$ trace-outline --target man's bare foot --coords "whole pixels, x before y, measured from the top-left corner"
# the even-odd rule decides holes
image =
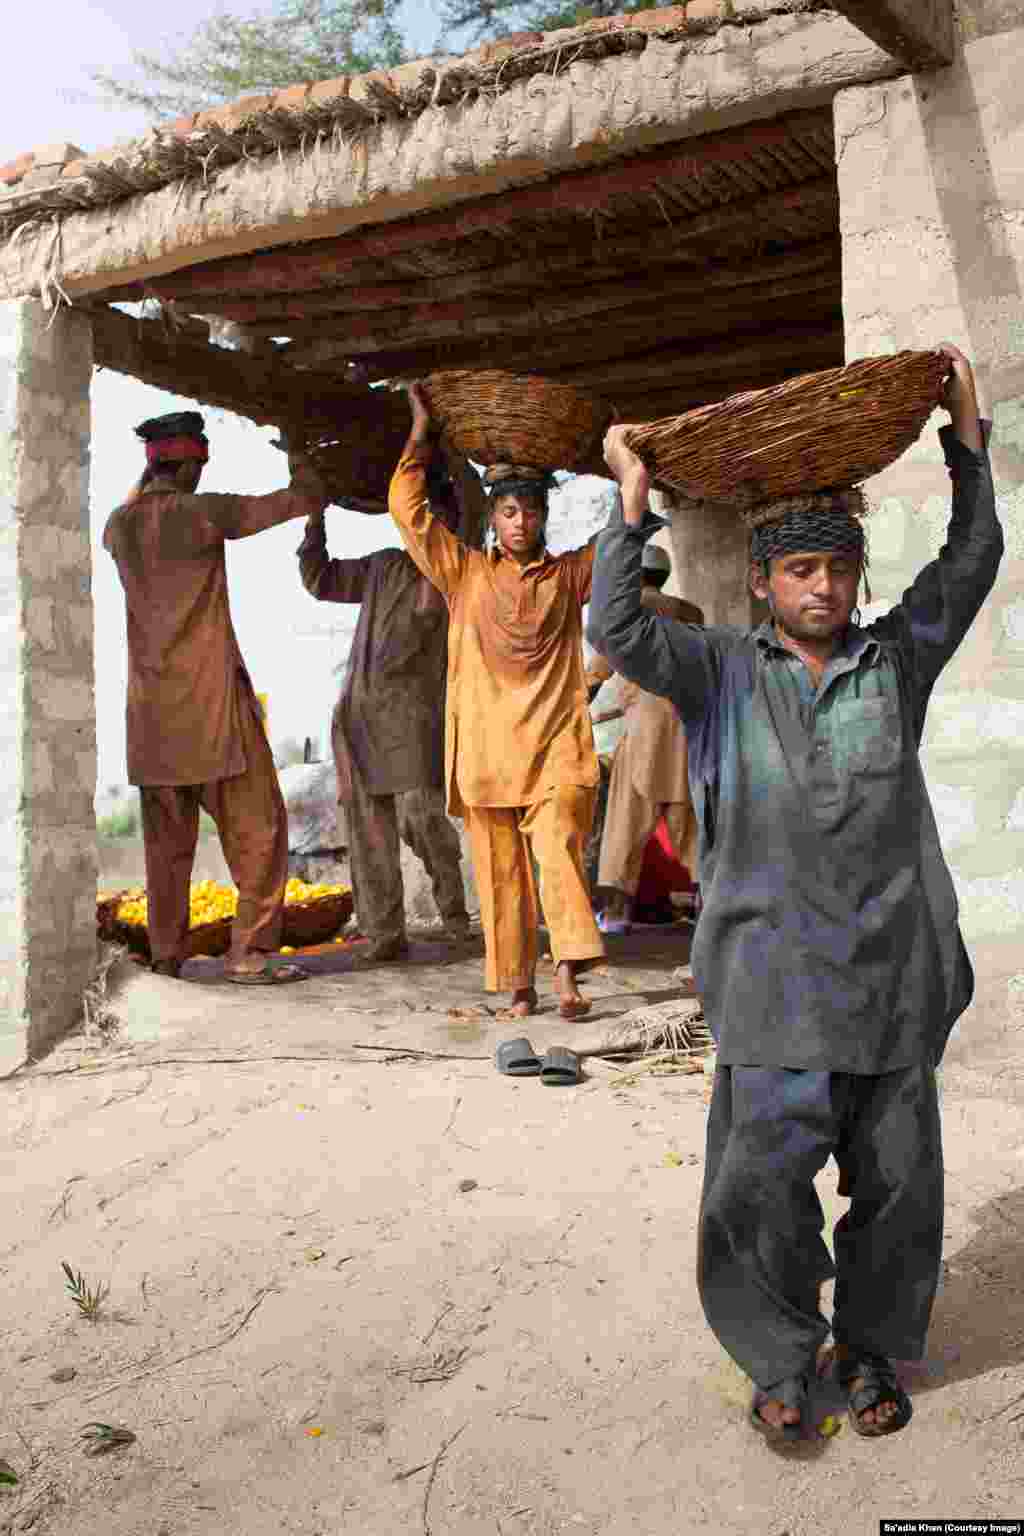
[[[556,968],[556,987],[559,999],[559,1010],[562,1018],[573,1019],[585,1016],[590,1011],[590,1004],[580,992],[576,978],[576,963],[563,960]]]
[[[536,991],[532,986],[530,987],[516,989],[513,995],[511,1007],[509,1011],[513,1017],[520,1018],[528,1017],[535,1012],[538,1000]]]
[[[759,1401],[756,1410],[760,1418],[773,1427],[780,1428],[786,1425],[795,1425],[800,1423],[801,1415],[798,1409],[784,1405],[780,1400],[772,1398],[766,1398]]]

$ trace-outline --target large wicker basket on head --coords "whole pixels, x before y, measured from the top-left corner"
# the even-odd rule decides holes
[[[455,448],[467,458],[484,467],[504,462],[547,470],[584,468],[593,457],[613,413],[604,401],[567,384],[537,375],[517,375],[495,370],[452,370],[432,373],[423,382],[430,410]]]
[[[354,401],[348,413],[335,429],[318,431],[306,440],[304,447],[325,479],[330,503],[376,515],[386,513],[390,479],[399,461],[409,428],[410,414],[406,400],[383,390],[374,390],[364,399]]]
[[[723,401],[633,429],[628,442],[650,467],[656,481],[694,499],[753,504],[819,489],[853,486],[888,466],[916,440],[938,400],[941,384],[949,370],[949,359],[941,353],[903,351],[892,356],[865,359],[843,367],[797,377],[771,388],[737,394]]]

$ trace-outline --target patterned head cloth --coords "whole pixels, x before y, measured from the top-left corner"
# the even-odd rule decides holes
[[[135,429],[137,435],[145,444],[147,464],[151,466],[160,463],[176,463],[192,459],[205,464],[209,457],[209,444],[205,434],[203,417],[197,412],[185,411],[146,420]]]
[[[489,467],[484,471],[483,481],[486,492],[492,500],[504,495],[521,494],[536,496],[546,501],[549,491],[558,484],[550,472],[530,466],[500,463]]]
[[[792,497],[756,509],[747,519],[750,526],[750,557],[753,563],[766,564],[773,558],[798,552],[836,552],[856,554],[863,566],[867,566],[867,545],[863,521],[866,507],[860,490],[842,490],[811,493]]]

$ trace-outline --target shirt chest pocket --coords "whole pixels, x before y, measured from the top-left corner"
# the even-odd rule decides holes
[[[901,714],[897,700],[882,697],[851,699],[844,702],[834,718],[834,728],[840,738],[838,744],[842,758],[847,764],[851,773],[862,775],[890,775],[900,766],[903,756],[903,731]]]

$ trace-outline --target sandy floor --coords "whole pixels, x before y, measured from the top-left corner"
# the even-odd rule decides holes
[[[581,1086],[561,1091],[498,1076],[491,1053],[510,1026],[480,1010],[479,958],[420,944],[410,966],[353,974],[351,955],[325,956],[304,986],[246,993],[199,965],[189,987],[126,968],[117,1004],[127,1027],[111,1047],[81,1037],[0,1089],[0,1284],[0,1453],[23,1477],[19,1490],[0,1494],[0,1530],[51,1536],[402,1536],[549,1536],[555,1532],[674,1536],[706,1529],[724,1536],[875,1536],[879,1517],[1004,1517],[1024,1512],[1024,1054],[955,1061],[943,1070],[948,1179],[947,1265],[926,1365],[910,1374],[916,1417],[907,1433],[875,1443],[850,1432],[783,1456],[745,1426],[747,1387],[705,1328],[692,1278],[705,1116],[704,1076],[635,1077],[593,1061]],[[655,936],[618,942],[608,971],[588,984],[597,1019],[564,1027],[550,1008],[530,1023],[534,1044],[569,1042],[640,1002],[673,994],[679,942]],[[99,1322],[78,1319],[63,1289],[62,1259],[112,1288]],[[86,1458],[77,1436],[90,1419],[129,1426],[137,1442],[103,1457]],[[831,1220],[845,1207],[827,1175],[821,1189]]]

